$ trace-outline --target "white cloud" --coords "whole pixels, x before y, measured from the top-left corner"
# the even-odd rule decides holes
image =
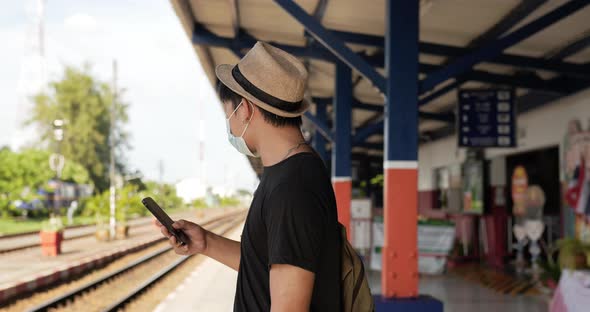
[[[64,26],[68,29],[78,31],[92,31],[96,30],[97,26],[97,21],[93,16],[83,13],[76,13],[65,18],[64,22]]]

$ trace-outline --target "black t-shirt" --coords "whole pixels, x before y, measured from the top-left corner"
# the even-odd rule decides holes
[[[300,153],[269,167],[265,167],[260,183],[255,193],[245,224],[241,238],[241,255],[234,306],[234,311],[270,311],[271,302],[269,285],[270,269],[272,264],[289,264],[315,273],[315,278],[310,311],[341,311],[340,266],[341,258],[336,203],[329,175],[321,159],[312,153]]]

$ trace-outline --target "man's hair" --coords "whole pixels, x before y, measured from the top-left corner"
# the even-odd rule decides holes
[[[293,118],[279,116],[273,113],[267,111],[261,108],[256,105],[254,105],[261,113],[265,121],[276,127],[287,127],[285,126],[300,127],[302,124],[302,117],[291,117]],[[218,94],[220,99],[223,104],[228,102],[232,104],[233,109],[236,109],[240,102],[243,97],[232,90],[223,84],[224,83],[218,82]]]

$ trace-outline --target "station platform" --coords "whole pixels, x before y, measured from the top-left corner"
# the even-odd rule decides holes
[[[62,241],[62,253],[56,257],[50,257],[42,256],[39,246],[16,251],[0,253],[0,260],[3,264],[0,268],[0,303],[13,297],[62,280],[67,280],[70,276],[79,274],[100,266],[129,253],[139,250],[156,242],[162,237],[151,223],[151,218],[144,218],[130,223],[129,238],[122,240],[116,240],[108,242],[98,242],[93,235]],[[203,220],[210,219],[228,212],[225,208],[197,214],[196,212],[185,212],[170,214],[173,219],[185,219],[198,222]],[[73,235],[79,235],[89,231],[93,232],[96,228],[90,228],[66,230],[64,236]],[[9,240],[19,240],[24,243],[38,239],[38,235],[34,235],[20,238],[16,237]],[[74,231],[74,234],[69,234],[69,231]]]
[[[502,294],[474,282],[469,281],[452,274],[437,276],[422,276],[420,280],[420,293],[432,296],[443,302],[445,311],[462,312],[495,312],[499,311],[510,312],[548,312],[548,302],[539,297],[529,296],[516,296],[508,294]],[[233,303],[237,276],[237,272],[212,259],[207,258],[163,301],[155,308],[153,312],[174,311],[233,311]],[[380,293],[381,288],[379,272],[372,271],[368,274],[373,294]],[[239,227],[231,233],[229,237],[235,240],[239,239],[243,227]]]
[[[173,292],[168,295],[166,299],[155,308],[154,312],[175,311],[233,311],[233,306],[237,277],[237,272],[230,268],[210,258],[206,258]],[[243,225],[233,230],[227,237],[234,240],[239,240],[243,227]]]
[[[421,276],[419,283],[419,293],[429,295],[443,302],[444,306],[444,311],[463,312],[495,312],[499,311],[508,312],[547,312],[549,306],[547,301],[542,297],[528,296],[516,296],[497,292],[472,281],[466,280],[451,273],[438,276]],[[372,271],[368,274],[372,293],[381,293],[380,275],[379,272]]]

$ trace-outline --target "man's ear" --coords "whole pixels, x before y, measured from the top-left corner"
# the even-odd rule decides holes
[[[254,104],[253,104],[248,100],[244,98],[241,100],[243,101],[242,105],[243,109],[239,109],[241,110],[243,115],[240,116],[240,120],[241,120],[245,123],[249,121],[250,121],[253,116],[254,112]]]

